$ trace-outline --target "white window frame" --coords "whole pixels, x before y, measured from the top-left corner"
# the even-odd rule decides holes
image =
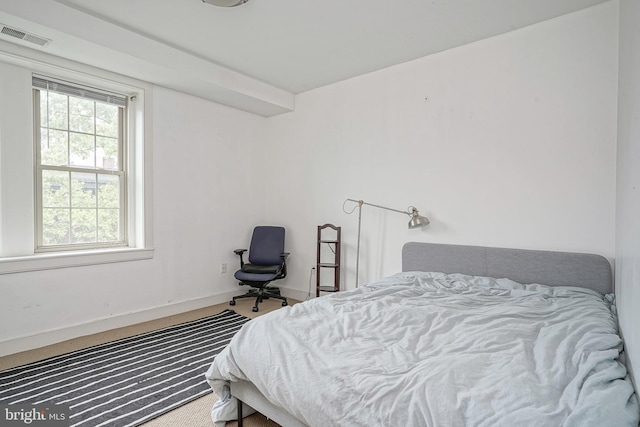
[[[141,260],[153,258],[152,189],[152,158],[151,145],[152,113],[151,109],[152,85],[143,82],[39,52],[35,53],[16,47],[13,52],[0,51],[0,73],[5,72],[0,86],[0,90],[5,96],[0,101],[0,274],[5,274],[107,263]],[[124,94],[129,98],[127,113],[127,147],[126,166],[129,176],[126,192],[127,214],[127,246],[40,252],[36,252],[36,220],[35,215],[36,181],[33,101],[31,80],[34,73]]]

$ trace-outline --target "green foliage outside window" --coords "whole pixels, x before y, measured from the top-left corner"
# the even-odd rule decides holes
[[[42,169],[41,194],[42,198],[42,245],[47,246],[118,242],[122,240],[120,229],[121,205],[121,174],[103,173],[111,171],[119,171],[120,165],[119,141],[120,111],[116,106],[52,92],[40,91],[40,130],[40,162]],[[73,170],[58,170],[50,167],[69,167]]]

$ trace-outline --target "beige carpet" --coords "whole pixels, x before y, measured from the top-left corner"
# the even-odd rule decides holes
[[[236,306],[232,307],[227,303],[217,305],[152,321],[78,338],[49,346],[11,355],[0,357],[0,370],[18,366],[80,349],[135,335],[173,325],[201,318],[218,313],[226,309],[232,309],[238,313],[250,318],[281,308],[281,302],[277,300],[268,300],[261,303],[259,312],[255,313],[251,311],[255,300],[251,299],[238,300]],[[143,425],[147,427],[174,427],[178,426],[193,427],[213,427],[210,415],[210,410],[217,397],[213,393],[178,408]],[[244,426],[251,427],[279,427],[276,423],[259,414],[254,414],[244,419]],[[234,427],[238,425],[236,421],[227,423],[227,427]],[[298,301],[289,299],[289,304],[294,304]]]

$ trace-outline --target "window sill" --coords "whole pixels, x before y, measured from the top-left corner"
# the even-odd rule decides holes
[[[116,249],[107,249],[77,252],[79,251],[49,253],[25,256],[0,258],[0,275],[6,274],[73,267],[122,262],[149,259],[153,258],[153,249],[125,248],[118,248]]]

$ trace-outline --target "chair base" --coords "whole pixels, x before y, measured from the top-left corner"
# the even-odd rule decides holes
[[[254,288],[249,291],[245,294],[233,297],[229,304],[234,307],[237,299],[252,298],[256,298],[255,304],[251,311],[255,312],[259,311],[258,305],[264,300],[271,298],[282,300],[282,306],[287,306],[288,304],[287,299],[280,294],[280,289],[276,287],[263,287],[261,288]]]

